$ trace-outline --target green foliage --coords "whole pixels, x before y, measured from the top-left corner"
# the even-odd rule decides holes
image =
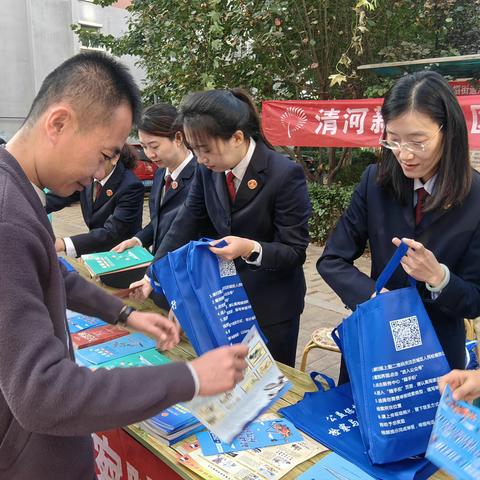
[[[331,231],[342,214],[349,204],[354,188],[353,186],[347,186],[333,185],[328,187],[317,183],[309,183],[308,188],[310,199],[312,206],[312,215],[309,221],[309,226],[311,241],[317,243],[321,244],[325,243]]]
[[[368,150],[353,149],[353,156],[351,165],[348,165],[341,169],[336,175],[334,180],[336,184],[344,186],[353,186],[358,183],[363,172],[367,166],[373,163],[376,163],[378,159],[375,152]]]
[[[126,34],[117,39],[73,26],[82,42],[94,46],[103,46],[118,56],[126,54],[139,56],[139,65],[147,72],[144,96],[147,101],[163,100],[176,103],[188,92],[207,88],[246,87],[259,99],[272,98],[288,99],[295,98],[312,99],[355,96],[350,85],[330,86],[329,75],[334,74],[337,63],[347,73],[359,63],[358,53],[362,48],[362,39],[368,30],[367,18],[378,0],[343,0],[315,2],[311,0],[269,0],[262,2],[251,0],[179,0],[172,5],[171,0],[134,0],[128,9],[131,16]],[[111,4],[114,0],[94,0],[94,3],[104,6]],[[346,55],[350,49],[354,54]]]

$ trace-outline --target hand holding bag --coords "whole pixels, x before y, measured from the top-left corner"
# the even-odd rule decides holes
[[[342,351],[350,378],[353,396],[357,409],[361,435],[371,461],[375,464],[393,462],[425,453],[438,404],[440,397],[436,379],[450,370],[448,363],[416,287],[415,279],[409,277],[410,286],[381,294],[382,289],[398,266],[409,248],[402,242],[376,282],[376,296],[361,304],[342,324],[338,331]]]

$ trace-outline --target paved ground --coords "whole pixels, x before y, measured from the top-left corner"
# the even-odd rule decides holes
[[[336,295],[320,277],[317,272],[315,266],[317,260],[322,252],[322,247],[311,245],[308,249],[306,262],[304,266],[307,284],[307,293],[305,301],[305,309],[302,315],[297,353],[297,368],[300,364],[304,346],[308,343],[311,334],[317,327],[327,327],[332,328],[338,324],[345,315],[349,313]],[[57,236],[63,237],[87,231],[82,218],[79,203],[59,212],[55,212],[53,216],[53,227]],[[308,355],[307,371],[320,371],[337,379],[338,375],[340,357],[338,353],[317,349],[312,349]],[[364,271],[369,271],[369,258],[365,256],[359,259],[358,267]],[[144,212],[144,224],[148,219],[148,205],[145,201]]]

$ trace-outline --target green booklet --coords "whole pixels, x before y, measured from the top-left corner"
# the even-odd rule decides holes
[[[95,368],[107,368],[105,369],[122,368],[145,366],[152,366],[165,364],[170,362],[171,360],[154,348],[145,351],[132,354],[96,365]]]
[[[111,251],[88,254],[82,255],[81,257],[92,276],[99,276],[113,272],[123,271],[149,265],[154,258],[150,252],[141,246],[135,246],[120,253]]]

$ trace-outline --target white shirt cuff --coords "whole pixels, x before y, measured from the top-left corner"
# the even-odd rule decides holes
[[[138,237],[133,237],[131,238],[137,242],[139,246],[143,246],[143,245],[141,241]]]
[[[259,242],[255,241],[254,242],[258,251],[259,249],[259,254],[256,260],[255,261],[251,261],[245,260],[246,263],[252,265],[260,267],[263,254],[263,250],[261,245]]]
[[[447,286],[450,280],[450,271],[449,269],[446,265],[442,264],[441,265],[444,271],[444,277],[442,281],[438,286],[434,287],[430,286],[427,282],[425,283],[427,290],[431,291],[431,296],[432,300],[436,300],[441,293],[443,289]]]
[[[195,388],[194,395],[192,398],[192,399],[198,396],[199,394],[200,384],[198,376],[195,370],[191,365],[190,363],[185,364],[188,366],[192,375],[194,382]]]
[[[77,253],[75,248],[73,242],[70,237],[64,237],[63,240],[65,244],[66,251],[66,255],[70,257],[77,257]]]

